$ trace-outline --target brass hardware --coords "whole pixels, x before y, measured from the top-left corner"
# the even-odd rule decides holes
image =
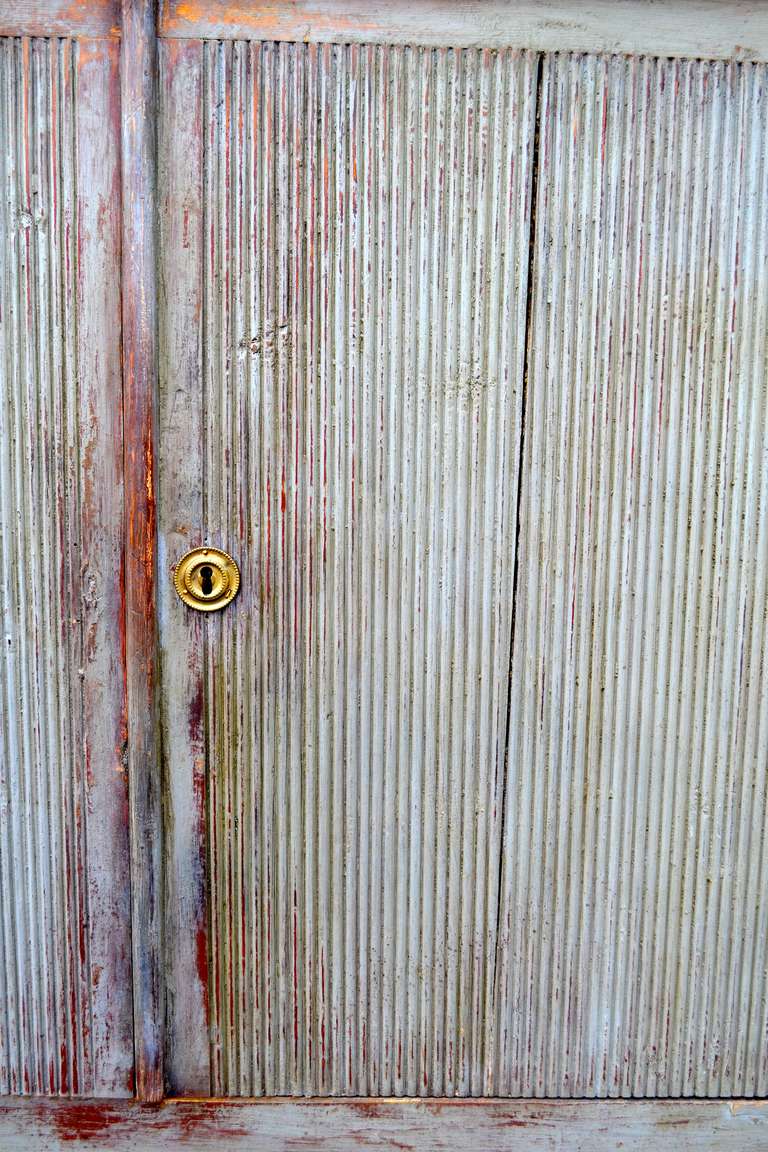
[[[234,559],[222,550],[211,547],[198,547],[185,554],[177,563],[174,575],[174,584],[178,595],[185,604],[199,611],[209,612],[222,609],[234,599],[240,584],[240,572]]]

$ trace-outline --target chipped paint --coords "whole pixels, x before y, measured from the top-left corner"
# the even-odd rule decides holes
[[[223,1144],[235,1152],[299,1152],[310,1147],[318,1152],[355,1152],[370,1145],[388,1152],[453,1152],[459,1141],[484,1149],[545,1152],[567,1145],[569,1152],[615,1152],[618,1147],[636,1152],[667,1152],[673,1137],[675,1152],[701,1152],[704,1148],[726,1152],[763,1152],[768,1132],[768,1117],[748,1101],[738,1110],[724,1101],[450,1101],[317,1099],[309,1101],[272,1099],[259,1101],[169,1101],[157,1106],[143,1106],[130,1102],[42,1102],[0,1106],[0,1139],[4,1152],[26,1152],[32,1146],[63,1152],[79,1146],[95,1152],[160,1152],[181,1147],[204,1152]]]
[[[666,0],[650,20],[646,0],[548,0],[545,5],[536,0],[461,0],[431,0],[427,3],[407,0],[387,0],[387,4],[353,3],[348,0],[295,0],[267,3],[234,3],[230,0],[163,0],[159,35],[166,37],[318,43],[344,43],[461,48],[510,49],[544,52],[575,52],[641,54],[669,57],[768,61],[768,9],[764,3],[747,4],[714,0]]]
[[[0,3],[0,36],[77,37],[86,45],[89,38],[104,38],[117,39],[120,34],[120,11],[119,0],[13,0],[13,3]]]

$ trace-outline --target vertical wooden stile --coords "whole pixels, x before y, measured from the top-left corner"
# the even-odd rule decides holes
[[[157,324],[155,252],[156,124],[157,48],[154,0],[122,0],[122,83],[123,321],[126,525],[125,573],[129,767],[132,858],[132,897],[136,1090],[139,1100],[157,1100],[163,1096],[161,942],[161,796],[159,754],[156,600],[156,520],[154,458],[157,367]]]

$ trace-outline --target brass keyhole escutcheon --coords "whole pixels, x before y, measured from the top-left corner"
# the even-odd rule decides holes
[[[240,583],[239,569],[234,559],[221,549],[210,547],[198,547],[185,554],[177,563],[174,575],[174,585],[178,595],[185,604],[199,611],[216,611],[231,603],[238,591]]]

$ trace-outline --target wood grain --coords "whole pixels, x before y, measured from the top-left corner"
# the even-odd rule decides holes
[[[51,1152],[67,1152],[82,1147],[94,1152],[162,1152],[182,1146],[192,1152],[213,1152],[225,1146],[229,1152],[356,1152],[372,1146],[381,1152],[449,1152],[468,1147],[497,1152],[617,1152],[764,1152],[768,1144],[768,1106],[752,1101],[618,1102],[428,1101],[355,1100],[271,1101],[167,1102],[158,1106],[110,1102],[72,1102],[9,1103],[0,1107],[0,1144],[5,1152],[27,1152],[32,1146]]]
[[[119,0],[0,0],[0,36],[83,37],[118,37],[120,21]]]
[[[199,453],[191,446],[201,444],[201,389],[203,227],[202,44],[192,41],[171,41],[162,45],[160,68],[159,208],[160,220],[160,380],[159,571],[158,600],[161,629],[163,747],[168,796],[165,854],[166,878],[166,930],[168,1090],[202,1095],[210,1092],[209,987],[209,926],[207,850],[207,799],[203,669],[204,617],[181,604],[171,580],[176,559],[205,538]]]
[[[326,42],[527,49],[541,51],[586,51],[683,57],[768,60],[768,5],[762,0],[756,3],[691,0],[649,3],[645,0],[547,0],[516,0],[515,4],[499,0],[401,0],[379,5],[343,0],[299,0],[284,4],[233,3],[228,0],[162,0],[160,31],[162,36]]]
[[[130,1091],[133,1079],[133,1038],[127,1013],[131,975],[129,942],[130,872],[128,837],[128,782],[126,778],[126,723],[127,687],[123,676],[122,605],[101,594],[102,589],[119,595],[123,561],[124,517],[122,410],[118,402],[121,364],[118,331],[120,308],[120,219],[119,44],[81,41],[76,50],[78,141],[77,155],[78,227],[83,241],[78,262],[79,295],[90,304],[79,313],[77,328],[80,422],[80,451],[86,474],[82,488],[82,529],[84,659],[83,708],[89,737],[86,752],[92,814],[89,818],[88,851],[91,858],[88,897],[93,974],[93,1043],[100,1094]],[[114,684],[120,683],[119,699]]]
[[[130,796],[136,1088],[139,1099],[159,1099],[163,1091],[161,944],[161,900],[162,818],[158,716],[157,632],[155,602],[156,556],[155,436],[157,371],[157,316],[155,247],[156,127],[156,88],[157,54],[153,0],[123,0],[122,72],[123,336],[126,514],[125,582],[125,616],[128,704],[128,753]]]

